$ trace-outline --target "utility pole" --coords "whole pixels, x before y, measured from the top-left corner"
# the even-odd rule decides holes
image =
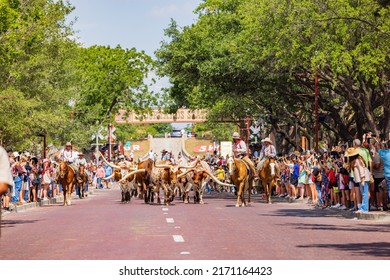
[[[108,149],[108,161],[111,161],[111,151],[112,153],[111,146],[111,137],[112,131],[111,133],[112,128],[112,124],[110,123],[108,126],[108,146],[109,144]]]
[[[318,105],[318,74],[316,69],[315,76],[315,149],[317,153],[319,150],[318,144],[319,140],[318,132],[319,128],[319,122]]]

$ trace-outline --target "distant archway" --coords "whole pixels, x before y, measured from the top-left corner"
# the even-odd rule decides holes
[[[150,114],[143,115],[137,114],[134,112],[127,112],[124,110],[119,110],[115,117],[115,122],[119,124],[141,124],[164,123],[200,123],[206,121],[206,110],[202,110],[198,109],[197,110],[187,109],[178,109],[175,114],[168,114],[164,113],[158,108],[154,108]]]

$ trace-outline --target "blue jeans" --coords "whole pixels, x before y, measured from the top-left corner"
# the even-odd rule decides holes
[[[320,204],[324,204],[324,202],[322,198],[321,183],[322,182],[315,182],[316,189],[318,194],[318,199],[320,203]]]
[[[367,181],[365,181],[364,184],[361,184],[360,182],[360,189],[362,196],[362,202],[358,210],[360,210],[364,212],[368,212],[369,210],[369,182]]]
[[[390,201],[390,177],[385,177],[386,182],[388,191],[388,197]]]
[[[103,188],[102,182],[102,178],[97,178],[97,187],[99,188]]]
[[[14,179],[14,183],[15,187],[14,188],[14,192],[12,198],[12,203],[20,202],[19,201],[19,194],[22,189],[22,182],[23,184],[22,177],[20,176],[16,176]]]

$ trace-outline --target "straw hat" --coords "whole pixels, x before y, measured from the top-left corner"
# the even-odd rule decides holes
[[[72,146],[71,142],[67,142],[65,146]]]
[[[234,132],[232,136],[233,139],[240,139],[240,136],[238,132]]]
[[[345,154],[346,157],[351,157],[359,154],[359,152],[357,148],[349,147],[351,148],[348,148]]]
[[[268,137],[267,137],[260,142],[264,143],[267,142],[271,144],[272,144],[272,142],[270,138]]]

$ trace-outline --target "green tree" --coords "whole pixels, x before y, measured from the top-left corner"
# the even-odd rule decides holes
[[[69,39],[72,34],[71,27],[65,24],[65,18],[73,9],[67,2],[59,1],[32,0],[28,1],[19,0],[0,0],[0,100],[2,117],[0,121],[1,139],[3,145],[21,149],[34,144],[37,133],[45,132],[50,140],[56,140],[66,129],[63,119],[70,114],[66,109],[65,96],[70,95],[69,86],[73,78],[72,73],[68,67],[67,60],[72,59],[72,51],[76,43]]]
[[[152,106],[156,101],[154,93],[149,91],[148,85],[144,82],[153,65],[152,59],[143,52],[138,52],[134,49],[124,49],[119,46],[112,48],[108,46],[93,46],[89,48],[80,48],[79,52],[77,69],[80,79],[80,83],[78,84],[79,94],[75,100],[75,109],[78,121],[87,125],[113,122],[115,114],[120,109],[129,110],[133,110],[137,112],[143,112]]]
[[[242,123],[246,115],[264,115],[269,123],[285,140],[287,144],[294,145],[292,127],[298,123],[302,132],[311,137],[314,132],[314,74],[318,73],[320,80],[319,87],[320,95],[319,104],[321,111],[327,113],[329,121],[322,126],[333,133],[334,140],[340,139],[345,140],[362,135],[364,131],[370,129],[378,133],[389,130],[389,45],[389,8],[387,4],[367,0],[359,1],[323,1],[303,0],[299,1],[233,0],[208,0],[198,7],[199,20],[195,25],[181,29],[173,21],[166,31],[171,40],[163,44],[157,54],[161,73],[168,75],[173,85],[169,93],[178,106],[209,108],[213,119],[229,118]]]

